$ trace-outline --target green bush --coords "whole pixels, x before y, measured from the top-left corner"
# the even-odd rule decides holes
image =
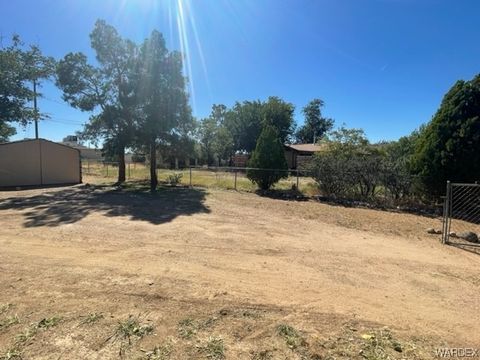
[[[288,168],[284,152],[284,148],[279,138],[278,133],[274,127],[267,125],[263,129],[257,141],[256,146],[248,163],[248,167],[252,168],[267,169],[265,170],[259,170],[251,169],[247,171],[247,176],[251,181],[259,186],[261,190],[266,190],[281,179],[288,177]]]
[[[167,182],[172,186],[175,186],[181,183],[181,178],[182,180],[183,174],[181,173],[172,173],[174,174],[170,174],[167,178]]]

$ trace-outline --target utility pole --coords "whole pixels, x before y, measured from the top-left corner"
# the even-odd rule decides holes
[[[38,124],[38,117],[37,100],[36,83],[36,79],[34,79],[33,82],[33,92],[34,112],[35,130],[35,139],[38,139],[39,137]]]

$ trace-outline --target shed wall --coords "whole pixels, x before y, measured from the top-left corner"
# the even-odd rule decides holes
[[[0,187],[31,186],[59,184],[76,183],[81,182],[80,163],[79,153],[77,150],[41,139],[37,140],[22,141],[0,145]]]
[[[38,149],[40,144],[36,141],[25,141],[27,142],[22,142],[7,144],[0,146],[0,186],[4,187],[13,186],[23,186],[36,185],[41,183],[40,158]]]
[[[75,149],[49,142],[40,142],[41,152],[43,185],[78,183],[80,182],[80,173],[79,152]]]

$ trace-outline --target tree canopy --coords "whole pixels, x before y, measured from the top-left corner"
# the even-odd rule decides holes
[[[414,157],[414,171],[420,176],[427,191],[434,196],[445,192],[445,185],[447,180],[465,182],[473,182],[480,179],[480,75],[476,75],[471,81],[457,81],[444,97],[440,107],[431,121],[421,133],[418,140]]]
[[[91,112],[99,109],[99,111],[91,115],[90,119],[83,132],[83,137],[95,141],[100,139],[104,141],[104,152],[109,156],[117,159],[119,165],[118,182],[125,182],[125,149],[133,144],[135,129],[136,111],[137,107],[135,90],[138,77],[136,71],[137,54],[138,50],[134,43],[126,39],[121,38],[117,31],[103,20],[98,20],[90,36],[91,46],[95,50],[98,66],[89,65],[86,55],[79,53],[68,53],[57,65],[57,85],[63,92],[63,99],[72,106],[81,110]]]
[[[4,142],[11,136],[15,134],[15,129],[11,123],[17,123],[21,125],[25,125],[32,121],[41,119],[46,117],[46,115],[34,110],[32,103],[35,94],[33,82],[36,86],[40,87],[42,80],[50,78],[54,71],[55,59],[43,55],[39,47],[33,45],[26,48],[18,36],[14,35],[9,46],[0,48],[0,137]],[[41,93],[36,92],[37,97],[42,97]]]
[[[153,192],[157,186],[156,159],[158,145],[177,145],[182,138],[182,129],[184,136],[189,133],[189,126],[194,124],[186,90],[186,80],[182,72],[183,64],[181,54],[175,51],[169,52],[166,46],[164,38],[159,32],[154,30],[149,38],[145,40],[140,49],[139,74],[139,88],[138,99],[141,111],[137,135],[137,141],[148,146],[150,153],[150,168],[151,188]],[[187,140],[183,136],[183,141]]]
[[[305,117],[305,121],[304,125],[297,130],[296,134],[296,139],[298,143],[315,143],[319,140],[329,131],[333,128],[334,122],[332,119],[323,117],[320,109],[324,106],[323,100],[317,98],[312,100],[304,107],[302,111]]]
[[[202,120],[198,125],[198,137],[203,153],[208,165],[213,165],[214,161],[214,157],[218,157],[219,159],[229,159],[233,152],[233,138],[230,130],[226,127],[225,120],[227,113],[227,109],[225,105],[212,105],[212,111],[209,117]]]

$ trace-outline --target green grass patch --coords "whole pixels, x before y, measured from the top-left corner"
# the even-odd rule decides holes
[[[143,359],[148,360],[165,360],[169,359],[173,351],[173,345],[169,343],[165,343],[167,344],[160,345],[149,351],[146,351],[144,356]]]
[[[14,316],[10,316],[0,321],[0,330],[6,329],[7,328],[11,326],[19,323],[19,319],[17,315],[12,315]]]
[[[0,315],[2,315],[12,308],[13,306],[13,304],[9,303],[5,304],[1,304],[0,307]]]
[[[213,360],[220,360],[225,359],[225,348],[223,338],[219,337],[210,336],[204,344],[197,347],[200,352],[204,353],[207,358]]]
[[[134,316],[130,315],[126,320],[119,322],[114,334],[114,337],[118,339],[124,340],[124,339],[128,340],[129,345],[131,342],[131,338],[134,337],[141,338],[153,332],[154,328],[151,324],[141,324],[138,318]]]
[[[82,319],[80,323],[80,325],[89,325],[95,323],[104,318],[103,314],[94,312],[82,317]]]
[[[179,320],[178,326],[178,330],[177,328],[180,337],[184,339],[190,339],[197,333],[198,329],[198,325],[194,320],[190,318],[187,318],[180,321]]]
[[[21,333],[16,336],[16,344],[19,345],[24,344],[31,340],[40,330],[46,330],[57,325],[61,321],[61,317],[55,317],[45,318],[41,320],[37,323],[32,324]]]
[[[23,358],[19,349],[15,347],[15,348],[8,349],[3,355],[0,355],[0,360],[20,360]]]
[[[198,331],[206,329],[211,327],[219,320],[218,316],[213,316],[205,319],[197,320],[190,318],[186,318],[180,321],[179,321],[177,329],[180,337],[184,339],[191,339],[195,335],[196,335]]]
[[[297,330],[289,325],[285,324],[281,324],[277,326],[277,334],[282,337],[285,341],[287,346],[291,349],[294,350],[298,348],[299,347],[306,345],[306,344],[305,340]]]

